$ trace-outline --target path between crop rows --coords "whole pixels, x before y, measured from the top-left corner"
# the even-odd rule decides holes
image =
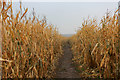
[[[66,43],[64,47],[63,48],[63,56],[60,58],[58,68],[57,66],[56,74],[55,78],[80,78],[80,76],[78,72],[76,72],[75,68],[72,64],[72,50],[71,52],[69,45],[70,47],[70,45]]]

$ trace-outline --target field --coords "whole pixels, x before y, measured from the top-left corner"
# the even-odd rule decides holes
[[[100,28],[96,23],[96,20],[92,19],[93,20],[88,20],[84,21],[80,30],[78,30],[77,34],[74,35],[71,40],[72,44],[73,55],[74,55],[73,61],[78,65],[78,69],[81,71],[83,71],[82,75],[86,77],[90,77],[109,78],[114,78],[118,76],[118,72],[120,68],[119,69],[120,64],[119,53],[118,54],[119,48],[119,44],[118,39],[119,41],[118,28],[118,19],[117,10],[112,17],[107,14],[101,20],[101,24]],[[87,75],[86,73],[87,71]]]
[[[20,4],[19,10],[17,14],[15,16],[13,13],[12,2],[6,3],[8,2],[1,2],[0,0],[0,11],[1,9],[0,16],[0,24],[2,25],[1,30],[2,39],[1,43],[2,47],[1,53],[0,60],[3,63],[0,65],[2,68],[2,78],[120,78],[120,58],[119,50],[120,44],[119,40],[120,40],[118,25],[118,10],[115,11],[113,16],[112,16],[107,13],[105,15],[101,20],[100,24],[97,23],[95,19],[88,19],[84,21],[83,21],[82,25],[78,31],[77,32],[77,33],[70,37],[65,37],[59,34],[59,33],[55,27],[55,26],[51,24],[51,25],[47,24],[46,16],[41,19],[40,19],[33,14],[33,17],[27,17],[28,7],[23,10],[21,3]]]

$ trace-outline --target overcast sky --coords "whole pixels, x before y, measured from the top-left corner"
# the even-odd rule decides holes
[[[104,16],[107,11],[107,8],[110,12],[111,10],[111,15],[118,7],[118,3],[116,2],[22,2],[23,6],[29,9],[29,11],[28,15],[30,15],[31,11],[34,7],[35,9],[36,14],[40,16],[40,17],[45,16],[46,16],[47,20],[49,24],[52,24],[57,26],[58,30],[61,34],[72,34],[76,33],[76,31],[81,25],[83,21],[83,19],[87,19],[87,18],[89,15],[91,19],[92,17],[96,18],[99,21],[102,17],[103,16]],[[14,3],[14,8],[17,12],[18,11],[18,7],[19,7],[18,3]]]

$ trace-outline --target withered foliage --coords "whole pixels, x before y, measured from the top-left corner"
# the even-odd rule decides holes
[[[99,26],[95,19],[89,19],[83,22],[82,27],[78,30],[77,34],[73,35],[70,39],[71,39],[73,53],[74,57],[73,60],[76,65],[77,65],[77,69],[81,72],[81,76],[83,77],[98,78],[117,78],[118,76],[118,72],[120,64],[120,59],[118,57],[120,56],[118,52],[119,48],[118,41],[119,38],[118,33],[118,15],[117,10],[112,17],[107,13],[101,20]]]
[[[13,13],[12,2],[2,2],[1,5],[2,24],[2,55],[0,59],[1,62],[2,60],[2,66],[1,64],[2,70],[2,78],[17,78],[15,77],[22,78],[35,78],[33,77],[40,78],[50,78],[54,75],[54,71],[56,67],[57,63],[58,60],[62,53],[61,35],[60,37],[60,35],[54,27],[53,25],[48,25],[44,16],[44,18],[40,20],[35,16],[32,17],[34,18],[29,18],[29,20],[26,16],[28,11],[28,8],[24,9],[24,11],[22,10],[22,6],[20,2],[20,8],[17,14],[15,16]]]

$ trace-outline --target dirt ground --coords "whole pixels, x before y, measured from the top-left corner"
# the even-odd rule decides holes
[[[58,66],[56,70],[56,73],[55,78],[80,78],[80,75],[79,74],[75,69],[74,65],[72,63],[72,52],[70,48],[70,46],[67,42],[63,48],[63,56],[60,58]]]

